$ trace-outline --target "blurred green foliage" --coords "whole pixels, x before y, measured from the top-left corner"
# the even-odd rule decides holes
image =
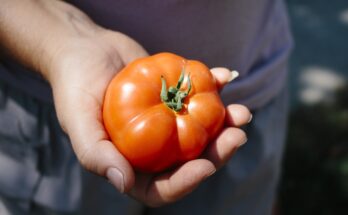
[[[329,104],[325,103],[308,106],[301,106],[294,110],[290,115],[288,139],[283,166],[283,172],[282,181],[280,185],[280,209],[282,215],[300,215],[304,214],[329,215],[333,215],[348,214],[348,86],[338,90],[335,102]]]

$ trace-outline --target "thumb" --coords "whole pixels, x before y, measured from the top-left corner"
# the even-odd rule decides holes
[[[239,74],[238,72],[234,70],[232,71],[226,68],[222,67],[216,67],[211,69],[211,72],[215,78],[218,89],[220,90],[227,84],[232,81],[236,78],[237,78]]]
[[[101,120],[100,111],[101,106],[98,101],[98,100],[88,94],[84,91],[80,91],[75,89],[69,89],[69,95],[64,96],[64,103],[57,98],[56,104],[58,116],[61,124],[69,136],[74,151],[79,161],[84,168],[96,174],[107,178],[121,193],[129,191],[134,184],[134,171],[129,163],[109,140]]]

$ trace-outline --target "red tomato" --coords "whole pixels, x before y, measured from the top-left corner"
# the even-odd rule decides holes
[[[143,172],[159,172],[189,160],[197,158],[202,152],[210,141],[214,139],[220,131],[223,125],[225,116],[225,109],[218,94],[215,80],[208,68],[199,61],[187,60],[179,56],[169,53],[162,53],[136,60],[128,65],[116,75],[109,85],[105,97],[103,111],[103,118],[106,129],[112,141],[117,148],[128,160],[136,170]]]

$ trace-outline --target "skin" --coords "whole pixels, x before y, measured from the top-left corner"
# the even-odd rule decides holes
[[[103,125],[101,113],[103,98],[108,84],[116,73],[127,64],[135,59],[148,55],[144,49],[136,42],[122,33],[104,29],[91,21],[84,13],[65,2],[52,0],[0,0],[0,46],[2,50],[16,58],[19,62],[44,76],[51,86],[54,94],[54,102],[60,124],[64,130],[69,135],[74,150],[81,165],[88,170],[109,180],[119,191],[127,194],[150,206],[160,206],[177,200],[188,194],[204,180],[226,163],[239,146],[246,142],[246,135],[239,127],[249,122],[251,118],[250,112],[244,105],[230,105],[226,107],[226,121],[228,125],[208,147],[201,158],[186,162],[173,171],[162,174],[143,174],[135,173],[128,161],[122,156],[109,140]],[[218,83],[219,88],[227,84],[231,77],[230,71],[225,68],[213,68],[211,71]]]

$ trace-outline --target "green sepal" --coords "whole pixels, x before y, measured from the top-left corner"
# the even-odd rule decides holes
[[[161,76],[161,79],[162,85],[160,97],[161,97],[161,101],[165,103],[168,107],[177,112],[179,112],[183,109],[184,100],[189,94],[191,90],[192,86],[191,81],[189,75],[188,76],[188,88],[186,92],[180,91],[180,89],[184,80],[184,71],[183,69],[180,76],[177,84],[176,87],[170,86],[168,90],[167,89],[166,81],[165,80],[163,76]]]

